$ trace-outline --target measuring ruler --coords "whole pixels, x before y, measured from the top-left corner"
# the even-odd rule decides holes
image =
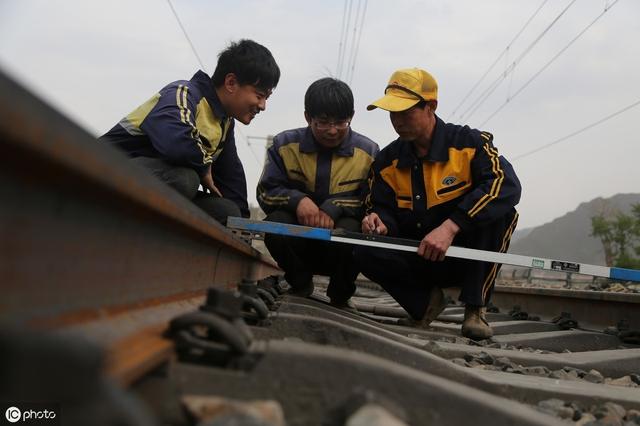
[[[229,217],[226,224],[230,228],[258,233],[276,234],[280,235],[374,247],[411,252],[416,252],[420,241],[346,231],[339,229],[334,230],[273,222],[252,220],[236,217]],[[608,267],[568,261],[488,251],[454,246],[450,246],[446,253],[447,257],[459,258],[518,266],[544,270],[568,272],[607,278],[624,281],[640,282],[640,271],[631,269]]]

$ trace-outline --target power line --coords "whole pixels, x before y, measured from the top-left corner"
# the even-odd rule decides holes
[[[349,40],[349,30],[351,23],[351,15],[353,0],[345,0],[345,2],[348,2],[348,9],[346,21],[346,25],[343,37],[341,44],[344,46],[338,59],[338,67],[336,75],[337,78],[340,78],[342,73],[345,58],[346,54],[346,46]]]
[[[354,0],[345,0],[343,10],[343,18],[342,22],[338,53],[338,60],[336,70],[335,77],[351,84],[353,77],[361,40],[366,13],[368,5],[368,0],[358,0],[354,11]]]
[[[506,78],[509,74],[513,72],[522,59],[527,56],[527,54],[531,52],[533,48],[548,32],[559,20],[576,1],[577,0],[572,0],[536,38],[514,61],[505,71],[494,80],[488,88],[477,97],[470,107],[469,106],[460,117],[462,119],[468,120],[499,86]]]
[[[339,44],[338,54],[338,58],[335,75],[338,76],[340,72],[340,68],[341,66],[340,61],[342,56],[342,52],[344,48],[344,37],[346,29],[347,3],[349,2],[346,0],[344,2],[342,22],[341,32]]]
[[[523,85],[510,97],[482,122],[479,127],[481,127],[494,117],[499,112],[513,99],[518,95],[548,67],[572,45],[576,41],[589,29],[612,7],[620,0],[614,0],[614,2],[606,6],[604,10],[590,23],[582,30],[550,60],[542,67]]]
[[[509,98],[510,96],[513,85],[515,74],[516,71],[514,70],[510,75],[508,88],[507,89],[507,96],[505,97]]]
[[[176,20],[184,35],[190,46],[192,51],[196,57],[202,69],[206,72],[206,68],[196,50],[194,45],[191,40],[187,32],[178,16],[171,2],[171,0],[167,0],[170,8]]]
[[[465,111],[460,117],[461,119],[468,120],[499,86],[516,67],[532,50],[538,43],[550,30],[577,0],[572,0],[554,19],[536,38],[513,62],[507,69],[492,82],[488,89],[485,90]]]
[[[355,50],[355,46],[357,35],[358,25],[358,21],[360,16],[360,12],[362,0],[357,1],[356,11],[354,16],[353,27],[353,33],[351,37],[351,43],[349,51],[347,56],[347,60],[345,68],[345,74],[343,80],[346,81],[348,80],[349,71],[352,58],[353,54]]]
[[[358,20],[360,17],[360,5],[362,4],[362,0],[358,0],[358,4],[356,7],[356,12],[353,18],[353,33],[351,36],[351,47],[349,50],[349,55],[347,55],[347,64],[345,68],[345,80],[349,73],[349,64],[351,64],[351,57],[355,48],[356,40],[356,35],[358,31]]]
[[[454,109],[449,116],[454,116],[458,110],[465,102],[486,77],[505,54],[507,54],[509,50],[512,45],[519,37],[524,31],[546,3],[549,0],[543,0],[543,1],[533,14],[529,18],[515,36],[508,44],[501,54],[500,54],[483,74]]]
[[[357,42],[355,47],[355,51],[353,52],[352,57],[349,76],[347,80],[350,85],[353,78],[357,57],[359,52],[359,48],[362,35],[365,18],[367,8],[368,4],[368,0],[364,0],[364,6],[362,15],[360,21],[359,29],[358,33]]]
[[[577,135],[583,132],[599,125],[639,105],[640,105],[640,100],[638,100],[633,103],[603,118],[584,127],[565,136],[564,136],[530,151],[512,158],[512,162],[522,158],[523,158],[560,143]]]
[[[201,66],[206,73],[206,69],[199,55],[186,30],[182,24],[170,0],[167,1],[175,18],[190,46],[193,52]],[[256,154],[253,150],[249,141],[246,135],[242,132],[240,128],[234,126],[234,130],[241,136],[248,148],[252,156],[255,160],[258,167],[262,167],[261,163]]]

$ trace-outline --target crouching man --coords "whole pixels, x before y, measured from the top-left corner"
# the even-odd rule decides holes
[[[103,136],[99,140],[118,147],[131,157],[131,161],[146,169],[194,203],[219,222],[225,224],[228,216],[249,216],[245,173],[237,152],[234,134],[235,120],[247,125],[261,112],[265,110],[267,100],[280,79],[280,71],[270,51],[265,47],[251,40],[239,40],[220,53],[216,68],[211,78],[200,70],[189,80],[180,80],[169,84],[125,117]],[[208,193],[198,191],[200,184]]]
[[[442,121],[435,113],[437,106],[437,84],[434,78],[424,70],[415,68],[396,71],[391,77],[385,89],[385,96],[369,105],[368,110],[379,108],[390,111],[390,120],[399,137],[380,152],[372,167],[371,189],[367,202],[367,215],[362,222],[362,232],[421,240],[417,254],[365,247],[355,248],[355,260],[364,275],[381,285],[409,314],[418,326],[426,327],[446,307],[441,287],[461,287],[460,300],[466,304],[462,333],[466,337],[479,340],[492,337],[492,330],[485,318],[484,309],[490,299],[500,264],[444,257],[450,245],[501,252],[506,252],[519,215],[514,207],[520,199],[521,187],[512,167],[493,145],[493,136],[489,133]]]
[[[257,188],[258,202],[267,215],[265,220],[283,223],[326,228],[340,228],[351,231],[359,231],[363,214],[363,200],[367,190],[367,177],[378,148],[377,144],[349,127],[354,114],[354,104],[352,92],[344,82],[331,78],[323,78],[311,84],[305,95],[305,118],[309,126],[282,132],[274,137],[273,144],[269,147],[263,172]],[[265,237],[265,245],[284,272],[293,294],[308,297],[314,290],[312,279],[314,274],[331,276],[327,292],[332,304],[339,307],[353,307],[350,298],[355,290],[354,282],[358,272],[352,260],[352,246],[270,234]]]

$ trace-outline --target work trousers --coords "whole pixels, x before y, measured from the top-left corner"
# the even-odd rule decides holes
[[[361,246],[354,248],[354,258],[356,265],[365,276],[382,286],[408,313],[413,319],[422,320],[428,305],[431,286],[445,287],[461,287],[459,299],[467,305],[484,306],[489,302],[501,264],[448,257],[443,261],[428,261],[415,253]],[[486,226],[458,234],[454,239],[452,245],[463,247],[500,252],[506,252],[509,246],[511,236],[516,226],[518,215],[513,209],[510,213]]]
[[[330,282],[327,291],[327,296],[335,303],[346,302],[355,292],[354,282],[359,272],[353,262],[352,256],[353,246],[348,244],[315,240],[271,234],[266,234],[264,241],[266,246],[271,254],[285,274],[285,279],[292,287],[293,292],[310,287],[313,275],[325,275],[330,277]],[[283,210],[277,210],[266,216],[265,220],[274,222],[298,225],[297,217],[290,212]],[[360,221],[350,217],[342,217],[335,222],[335,228],[341,228],[348,231],[360,232]]]
[[[141,157],[131,159],[132,162],[141,166],[149,171],[161,180],[173,188],[207,213],[216,220],[226,226],[227,217],[232,216],[240,217],[241,213],[239,207],[231,200],[219,197],[217,194],[209,194],[198,190],[200,183],[200,178],[194,169],[185,167],[175,166],[159,158]]]

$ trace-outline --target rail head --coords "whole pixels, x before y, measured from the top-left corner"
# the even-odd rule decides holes
[[[0,72],[0,154],[4,160],[0,172],[0,192],[4,197],[0,214],[0,281],[3,285],[3,296],[0,302],[0,321],[16,324],[42,324],[63,318],[90,316],[117,306],[130,306],[189,292],[202,291],[212,285],[228,285],[244,278],[259,278],[278,271],[275,264],[176,192],[142,169],[129,162],[124,154],[112,147],[98,142],[94,137]]]

